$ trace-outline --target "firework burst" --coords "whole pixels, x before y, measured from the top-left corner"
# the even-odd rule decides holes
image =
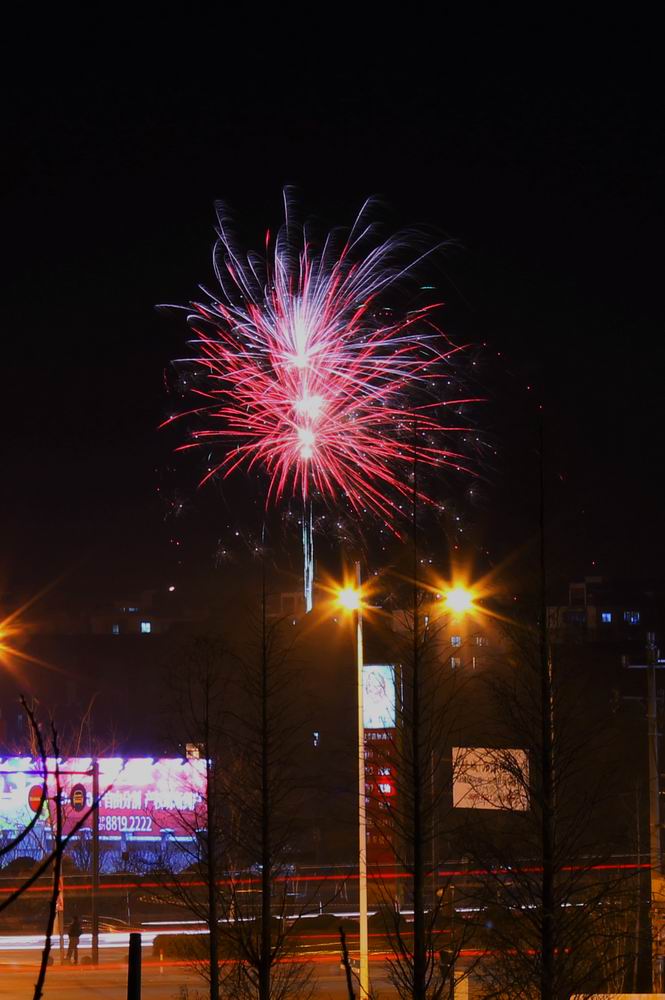
[[[399,532],[400,501],[412,492],[408,476],[415,460],[428,467],[462,466],[462,456],[447,445],[452,432],[460,429],[442,418],[446,408],[470,401],[444,398],[452,358],[459,350],[434,325],[431,305],[398,315],[383,306],[385,292],[398,286],[432,250],[414,254],[414,239],[402,234],[381,240],[369,220],[367,202],[349,232],[333,231],[318,248],[310,238],[307,228],[293,225],[288,191],[285,196],[286,221],[273,242],[268,232],[263,255],[242,253],[236,246],[225,214],[219,208],[214,263],[220,291],[192,305],[187,318],[194,333],[192,361],[198,372],[191,390],[198,404],[186,413],[202,420],[179,450],[215,445],[219,453],[203,480],[261,469],[266,475],[266,506],[294,496],[302,499],[307,607],[311,607],[312,569],[311,501],[314,496],[330,504],[347,503],[358,515],[374,514],[393,530]]]

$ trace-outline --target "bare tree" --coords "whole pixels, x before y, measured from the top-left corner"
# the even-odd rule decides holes
[[[48,897],[43,947],[33,997],[37,1000],[42,997],[50,958],[51,945],[61,884],[62,865],[65,852],[71,841],[90,817],[99,802],[93,800],[68,833],[64,833],[64,800],[60,767],[60,747],[58,735],[54,722],[50,719],[50,756],[48,753],[41,726],[33,709],[22,696],[21,704],[28,720],[31,741],[41,779],[41,797],[35,808],[34,815],[25,828],[0,847],[0,858],[15,850],[36,828],[43,814],[44,808],[48,808],[53,832],[50,849],[27,878],[0,902],[0,912],[5,910],[26,894],[37,881],[51,869],[52,873],[52,887]]]
[[[281,1000],[293,996],[305,998],[312,992],[311,971],[306,963],[296,959],[292,936],[304,906],[295,907],[287,892],[297,857],[304,813],[304,787],[299,767],[303,754],[304,733],[302,705],[298,700],[299,673],[283,622],[268,621],[265,567],[263,560],[262,591],[258,619],[248,631],[254,638],[238,652],[239,669],[230,728],[242,762],[240,779],[227,789],[227,800],[241,821],[231,827],[235,838],[231,848],[241,871],[255,870],[259,887],[256,896],[235,882],[227,899],[226,927],[240,961],[230,968],[225,984],[227,995],[265,1000]]]
[[[372,765],[377,772],[386,771],[392,776],[385,796],[380,779],[372,780],[369,795],[374,798],[373,822],[386,845],[390,848],[401,877],[396,883],[382,867],[374,873],[374,883],[379,892],[384,928],[393,956],[390,960],[391,979],[400,997],[436,1000],[451,993],[456,963],[471,931],[467,923],[454,927],[451,881],[439,874],[454,840],[453,831],[459,820],[452,806],[453,773],[450,764],[450,747],[455,743],[461,721],[459,717],[460,697],[467,682],[461,671],[451,668],[445,632],[451,621],[418,583],[411,587],[410,609],[394,614],[395,628],[386,648],[396,666],[397,706],[397,727],[394,739],[377,744]],[[401,910],[413,907],[413,922],[407,922]]]
[[[538,530],[537,567],[533,582],[534,608],[521,619],[503,628],[508,652],[487,676],[490,693],[487,726],[495,768],[509,784],[519,787],[525,806],[509,813],[502,831],[496,823],[474,823],[467,839],[486,874],[481,883],[491,948],[482,969],[486,996],[536,998],[555,1000],[608,988],[632,963],[630,955],[633,938],[630,929],[635,898],[634,886],[610,864],[613,850],[608,796],[601,791],[612,767],[603,772],[601,761],[607,761],[610,729],[609,704],[600,705],[595,691],[583,690],[584,663],[569,671],[561,651],[555,659],[547,622],[548,563],[546,545],[546,497],[543,411],[541,406],[538,424]],[[517,745],[528,756],[528,767],[512,749]]]
[[[310,989],[308,968],[294,956],[293,927],[307,903],[295,903],[290,893],[297,858],[302,810],[301,743],[304,735],[297,695],[297,672],[282,624],[269,622],[264,591],[257,621],[246,615],[245,637],[232,652],[221,637],[195,636],[179,652],[179,668],[171,686],[177,710],[171,713],[172,728],[181,747],[205,760],[207,788],[203,808],[194,816],[181,816],[181,823],[191,833],[190,840],[164,852],[160,862],[165,889],[162,894],[184,906],[207,926],[209,946],[205,954],[190,954],[191,962],[208,983],[211,1000],[221,996],[269,998],[306,997]]]
[[[53,872],[53,885],[49,900],[44,945],[41,958],[39,971],[34,991],[34,1000],[38,1000],[42,997],[51,948],[51,943],[57,911],[58,897],[60,892],[62,867],[64,849],[63,822],[63,797],[59,762],[60,752],[57,733],[53,722],[51,722],[51,746],[54,763],[53,777],[54,785],[53,805],[54,809]],[[39,730],[35,731],[41,744],[41,737]],[[40,755],[44,748],[42,744],[40,748]]]
[[[387,748],[392,774],[397,778],[396,802],[381,802],[381,783],[375,783],[374,796],[378,795],[386,827],[385,841],[393,846],[397,863],[406,875],[407,897],[413,908],[413,923],[408,929],[397,905],[384,906],[384,923],[393,954],[390,964],[391,978],[400,996],[409,1000],[437,1000],[453,989],[456,963],[465,935],[448,938],[449,947],[442,952],[440,942],[447,885],[437,882],[442,843],[439,834],[445,816],[448,826],[453,822],[452,799],[452,775],[445,762],[458,722],[455,713],[457,696],[464,682],[443,654],[445,626],[450,623],[441,617],[440,605],[432,600],[421,571],[419,506],[422,499],[419,488],[418,417],[414,413],[410,559],[407,609],[397,616],[397,629],[389,645],[391,658],[398,666],[398,717],[397,736]]]
[[[229,820],[226,797],[229,770],[233,771],[233,760],[229,758],[230,743],[226,727],[228,707],[227,694],[230,681],[231,661],[227,645],[220,636],[192,636],[178,647],[171,672],[166,716],[172,734],[171,741],[182,755],[200,759],[205,767],[205,798],[198,808],[178,815],[178,823],[189,835],[174,846],[166,841],[159,860],[159,873],[165,886],[163,897],[185,908],[207,928],[207,946],[204,955],[197,950],[191,956],[194,966],[208,983],[210,1000],[218,1000],[220,972],[220,920],[225,908],[221,900],[224,873],[227,865],[229,841],[227,826]]]
[[[27,703],[23,695],[20,700],[24,712],[28,720],[30,735],[30,740],[36,749],[35,755],[39,763],[39,769],[41,776],[41,797],[32,817],[25,827],[0,845],[0,860],[9,858],[34,831],[38,823],[48,796],[48,777],[47,756],[40,727],[33,709]],[[0,906],[0,911],[10,904],[4,901]]]
[[[482,680],[487,693],[484,727],[487,767],[495,772],[497,784],[512,788],[520,805],[507,803],[503,817],[494,812],[476,811],[467,831],[467,847],[482,875],[476,884],[476,902],[484,915],[486,955],[478,969],[486,997],[542,998],[546,993],[556,1000],[608,989],[625,975],[632,963],[637,876],[615,856],[622,845],[612,834],[612,799],[605,790],[612,787],[618,764],[611,754],[618,737],[609,706],[580,684],[578,670],[567,669],[563,657],[552,661],[552,651],[547,648],[547,703],[543,709],[542,647],[538,628],[526,622],[505,630],[509,641],[503,660],[497,660]]]

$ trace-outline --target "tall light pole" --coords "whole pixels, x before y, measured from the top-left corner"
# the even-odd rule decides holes
[[[99,833],[99,804],[100,800],[99,783],[99,759],[95,756],[91,764],[92,782],[92,804],[93,808],[92,823],[92,882],[91,900],[92,948],[91,963],[96,967],[99,963],[99,878],[100,874],[99,855],[100,838]]]
[[[647,638],[649,754],[650,845],[651,877],[651,900],[650,907],[652,942],[652,987],[654,991],[662,989],[662,973],[660,953],[659,926],[657,901],[662,878],[660,799],[658,749],[659,738],[657,714],[657,695],[656,670],[658,663],[658,652],[655,639],[655,633],[649,632]]]
[[[654,632],[647,632],[647,664],[630,664],[631,669],[647,669],[647,696],[649,787],[650,879],[650,917],[652,944],[651,967],[652,990],[656,993],[662,986],[662,962],[659,929],[659,903],[661,898],[663,874],[662,867],[661,836],[660,784],[659,775],[659,737],[657,713],[657,693],[656,670],[664,664],[660,658]]]
[[[367,880],[366,811],[365,764],[363,689],[363,644],[362,583],[360,561],[355,561],[355,587],[346,587],[338,592],[338,600],[341,606],[347,610],[353,612],[354,619],[356,647],[357,686],[358,786],[358,825],[359,845],[358,858],[359,880],[359,985],[361,1000],[369,997],[368,929]]]

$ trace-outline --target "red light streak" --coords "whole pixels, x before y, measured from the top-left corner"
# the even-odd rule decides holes
[[[111,892],[117,890],[167,889],[180,887],[187,888],[205,888],[208,884],[202,880],[170,881],[137,881],[135,882],[126,881],[100,884],[99,891]],[[535,874],[542,872],[542,867],[529,866],[510,869],[475,869],[439,870],[437,874],[438,878],[496,875]],[[623,863],[588,865],[583,864],[563,866],[560,870],[567,872],[599,872],[648,870],[652,867],[649,862],[637,864],[633,863]],[[358,879],[358,873],[280,876],[273,880],[278,883],[293,882],[336,882],[353,881]],[[383,882],[398,879],[407,879],[411,877],[408,872],[370,872],[367,879]],[[241,885],[260,886],[260,879],[247,877],[248,878],[222,879],[217,881],[216,885],[243,886]],[[68,893],[87,892],[93,888],[91,883],[70,883],[68,887]],[[28,893],[50,893],[53,886],[49,885],[34,885],[27,890]],[[0,886],[0,895],[9,895],[21,886]]]

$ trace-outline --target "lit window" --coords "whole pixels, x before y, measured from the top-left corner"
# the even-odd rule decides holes
[[[602,623],[611,623],[612,621],[612,613],[610,612],[601,612],[601,619]]]
[[[151,634],[151,621],[140,621],[140,630],[142,634]]]
[[[112,634],[116,635],[120,634],[120,628],[119,624],[112,624]]]
[[[488,640],[486,636],[482,635],[475,635],[475,642],[477,646],[485,646],[488,644]]]
[[[460,647],[461,645],[462,637],[459,635],[452,635],[451,638],[451,645],[454,647]]]
[[[320,732],[315,730],[312,734],[313,740],[313,744],[314,748],[318,748],[320,744]]]
[[[640,613],[637,611],[624,611],[624,621],[630,624],[638,624],[640,621]]]
[[[455,670],[456,669],[460,668],[461,664],[461,658],[452,656],[450,659],[451,669]]]

